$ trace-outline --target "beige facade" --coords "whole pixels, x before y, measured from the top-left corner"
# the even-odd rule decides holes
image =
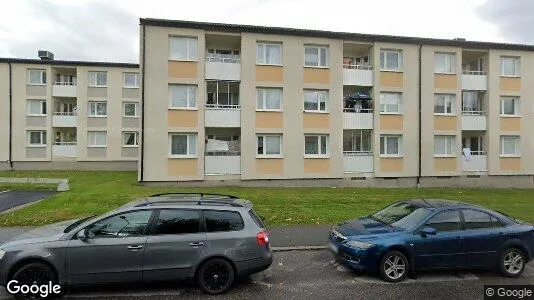
[[[9,168],[9,124],[10,117],[9,108],[9,65],[6,63],[0,63],[0,142],[0,170]]]

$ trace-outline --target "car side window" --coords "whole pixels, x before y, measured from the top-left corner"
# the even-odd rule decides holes
[[[438,232],[443,232],[461,230],[461,225],[459,211],[457,210],[450,210],[448,211],[441,212],[435,215],[426,223],[426,227],[430,227],[434,228]]]
[[[484,212],[478,211],[477,210],[465,209],[466,210],[462,210],[464,218],[465,228],[468,229],[472,229],[491,228],[493,227],[490,215]]]
[[[200,232],[200,211],[196,210],[167,209],[163,209],[159,211],[159,215],[154,227],[150,233],[156,235],[171,234],[185,234],[196,233]]]
[[[110,217],[94,223],[88,228],[87,232],[88,238],[118,238],[145,235],[147,226],[152,212],[151,210],[143,210],[139,211],[129,212]]]
[[[504,227],[505,225],[500,220],[493,216],[491,216],[492,227],[496,228],[500,227]]]
[[[233,211],[222,211],[206,210],[203,212],[206,225],[207,232],[235,231],[243,230],[244,226],[244,222],[239,212]]]

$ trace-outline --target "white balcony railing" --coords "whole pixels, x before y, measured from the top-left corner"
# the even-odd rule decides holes
[[[205,79],[228,80],[240,80],[241,66],[239,58],[229,58],[211,57],[207,57],[205,64]]]
[[[487,77],[485,71],[462,71],[462,78],[461,76],[462,88],[464,90],[483,90],[481,91],[487,90]]]
[[[473,71],[467,70],[462,70],[462,74],[469,75],[486,75],[486,72],[481,70],[471,70]]]
[[[57,82],[53,84],[52,91],[52,96],[57,97],[76,97],[77,93],[77,86],[73,84],[61,82]]]
[[[373,111],[374,110],[370,109],[345,108],[343,115],[343,123],[344,129],[373,129]]]
[[[211,104],[207,104],[205,108],[205,127],[241,127],[241,123],[240,119],[241,113],[241,105],[227,105]]]
[[[205,175],[236,175],[241,173],[240,162],[240,156],[237,152],[236,155],[232,155],[232,153],[226,153],[224,154],[217,152],[217,155],[205,155]],[[209,154],[215,154],[214,152]]]
[[[77,147],[76,142],[55,142],[53,146],[52,147],[52,155],[56,157],[76,157],[77,155]]]
[[[54,112],[53,115],[52,119],[52,123],[53,127],[76,127],[77,125],[77,120],[76,113],[74,112]]]
[[[461,120],[462,124],[461,126],[462,130],[471,130],[482,131],[487,130],[487,120],[486,113],[482,111],[469,111],[465,112],[462,112]]]
[[[372,66],[361,65],[343,64],[343,84],[346,85],[369,86],[373,86],[373,75]]]
[[[471,156],[467,157],[464,155],[462,155],[462,171],[473,172],[484,172],[488,170],[487,165],[487,156],[485,152],[486,151],[471,151]]]
[[[345,173],[370,173],[374,172],[374,157],[371,151],[344,151],[344,169]]]

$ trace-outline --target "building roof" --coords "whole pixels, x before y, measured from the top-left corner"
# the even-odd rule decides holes
[[[107,67],[134,68],[139,68],[139,64],[128,63],[108,62],[88,61],[54,60],[29,59],[17,58],[0,58],[0,63],[8,63],[31,64],[49,65],[66,66],[84,66]]]
[[[232,24],[175,20],[147,18],[140,18],[140,25],[194,29],[238,33],[245,32],[254,33],[273,34],[312,37],[318,37],[366,42],[383,42],[425,45],[447,46],[477,49],[496,49],[513,50],[534,51],[534,45],[472,41],[468,41],[461,39],[442,39],[385,35],[354,33],[290,28]]]

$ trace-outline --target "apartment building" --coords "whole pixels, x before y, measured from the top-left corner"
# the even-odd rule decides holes
[[[139,66],[135,64],[54,60],[53,54],[47,51],[39,51],[40,59],[24,59],[0,58],[0,133],[2,141],[0,147],[0,169],[47,169],[136,170],[139,151],[140,105],[140,83]]]
[[[528,132],[529,124],[534,124],[534,46],[466,41],[462,39],[446,40],[332,32],[297,29],[152,19],[141,19],[141,54],[143,118],[139,181],[144,182],[202,181],[210,185],[225,182],[245,184],[260,184],[283,179],[289,184],[321,183],[350,185],[409,186],[491,185],[532,186],[534,171],[534,138]]]

